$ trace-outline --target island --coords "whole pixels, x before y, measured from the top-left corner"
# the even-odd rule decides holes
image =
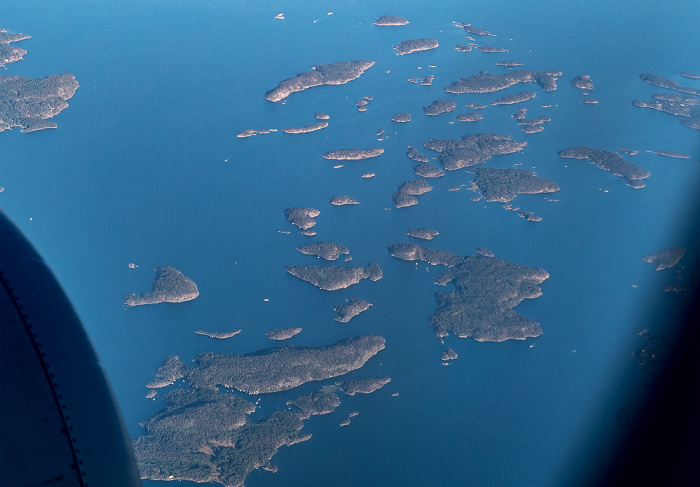
[[[538,84],[546,91],[551,91],[556,90],[556,79],[562,75],[561,71],[514,70],[507,73],[498,75],[491,75],[483,71],[478,74],[458,80],[445,87],[444,91],[451,93],[488,93],[498,91],[510,87],[517,83],[525,83],[534,82]]]
[[[363,173],[361,176],[361,178],[365,179],[369,179],[374,177],[376,174],[372,172],[366,172],[368,173]]]
[[[642,257],[643,262],[654,264],[657,271],[673,267],[682,259],[686,251],[684,248],[677,247],[673,247],[664,250],[658,251]]]
[[[178,355],[174,355],[166,358],[161,366],[157,369],[154,380],[147,384],[146,387],[150,389],[155,389],[165,387],[172,384],[177,380],[183,378],[186,369],[186,365],[180,361]]]
[[[651,153],[665,157],[672,158],[689,159],[690,155],[685,154],[677,152],[666,150],[647,150],[646,153]]]
[[[505,96],[497,99],[490,105],[503,105],[519,103],[524,102],[536,97],[536,93],[526,91],[515,94]]]
[[[470,52],[472,51],[472,47],[470,45],[458,44],[459,45],[455,45],[455,50],[456,50],[463,53]]]
[[[367,310],[373,304],[358,298],[352,298],[347,304],[335,306],[334,310],[340,315],[335,318],[335,321],[346,323],[355,316]]]
[[[406,18],[398,16],[392,15],[383,15],[374,22],[374,25],[381,26],[401,26],[406,25],[410,22]]]
[[[348,196],[341,195],[337,195],[330,198],[329,200],[331,204],[336,206],[351,205],[355,205],[360,203],[360,202]]]
[[[700,74],[698,74],[687,72],[681,72],[680,74],[681,76],[693,79],[700,79]]]
[[[456,107],[456,102],[449,100],[435,100],[431,105],[422,107],[425,114],[431,116],[436,116],[441,114],[449,112],[454,111]]]
[[[327,120],[331,117],[327,114],[322,112],[316,112],[314,115],[315,118],[321,120]]]
[[[302,127],[292,127],[282,128],[282,132],[290,134],[296,134],[307,133],[319,130],[328,127],[329,123],[324,121],[325,122],[320,122],[313,124],[306,125]]]
[[[215,339],[226,339],[234,336],[240,333],[241,331],[240,329],[232,331],[224,332],[209,332],[200,330],[196,330],[195,333],[199,335],[203,335]]]
[[[216,390],[217,386],[232,388],[247,394],[272,393],[291,389],[307,382],[316,381],[339,376],[361,367],[372,357],[384,348],[385,341],[383,337],[374,335],[366,335],[342,340],[330,346],[312,347],[287,346],[261,350],[248,354],[237,354],[209,352],[195,356],[194,366],[184,366],[183,376],[192,388]]]
[[[454,360],[458,358],[458,354],[451,348],[447,348],[446,350],[442,352],[441,356],[441,360],[444,362]]]
[[[594,89],[592,81],[590,79],[590,75],[584,75],[586,74],[575,77],[575,78],[571,80],[571,84],[576,87],[581,89],[591,91]]]
[[[389,244],[388,249],[391,256],[406,261],[422,261],[432,265],[442,265],[448,267],[454,267],[464,261],[464,257],[448,252],[432,249],[414,244],[399,243]]]
[[[374,65],[374,61],[358,60],[360,61],[342,62],[330,64],[320,64],[311,67],[312,71],[299,73],[294,77],[280,82],[277,87],[265,93],[264,98],[271,102],[278,102],[288,97],[291,93],[303,91],[309,88],[322,85],[340,85],[356,79],[372,66]]]
[[[392,200],[397,208],[400,208],[417,205],[418,201],[415,196],[421,195],[432,190],[432,187],[428,185],[425,181],[421,179],[404,182],[392,196]]]
[[[458,140],[432,139],[424,143],[423,146],[440,153],[439,159],[446,170],[455,170],[476,165],[485,162],[493,156],[521,151],[526,146],[527,142],[511,141],[509,135],[493,134],[469,134],[462,137]]]
[[[11,33],[2,28],[0,31],[0,68],[4,67],[7,64],[21,60],[26,53],[28,52],[24,49],[9,45],[12,43],[31,38],[31,36],[20,33]]]
[[[303,330],[299,327],[289,327],[287,328],[282,328],[276,329],[271,331],[266,334],[268,338],[272,340],[279,341],[286,340],[298,334]]]
[[[398,55],[403,55],[419,51],[423,51],[437,48],[439,44],[436,39],[426,38],[419,39],[405,40],[394,46],[394,50],[396,50]]]
[[[638,189],[644,187],[645,183],[642,180],[650,176],[649,172],[625,160],[618,153],[583,146],[565,150],[559,152],[559,156],[563,158],[576,159],[588,159],[591,164],[595,164],[601,169],[610,172],[616,176],[624,178],[627,184],[633,188]]]
[[[135,294],[128,294],[124,296],[124,304],[131,307],[141,305],[165,303],[179,303],[195,299],[199,294],[196,284],[173,267],[157,267],[155,270],[157,275],[152,284],[152,291],[138,296]]]
[[[349,254],[349,249],[345,246],[337,243],[329,242],[317,242],[297,247],[297,250],[303,254],[308,255],[314,255],[329,261],[333,261],[339,258],[340,255],[345,255]]]
[[[45,120],[55,116],[68,107],[67,100],[71,99],[79,86],[73,74],[67,73],[59,75],[51,75],[44,78],[28,78],[17,76],[0,76],[0,132],[18,127],[22,128],[24,133],[49,128],[55,128],[56,124]]]
[[[310,283],[322,289],[331,291],[346,288],[361,281],[363,279],[368,279],[372,281],[376,281],[382,278],[382,272],[379,266],[375,263],[371,263],[366,267],[348,267],[326,266],[297,266],[291,265],[286,267],[286,271],[290,274],[300,279]]]
[[[260,134],[266,134],[270,133],[277,132],[277,129],[263,129],[259,130],[253,129],[247,129],[237,133],[237,137],[240,138],[246,138],[254,136]]]
[[[361,160],[376,157],[381,155],[385,152],[383,148],[373,148],[365,150],[355,149],[343,149],[331,151],[322,154],[323,158],[331,160]]]
[[[512,67],[522,66],[523,64],[522,62],[510,61],[500,61],[495,63],[497,66]]]
[[[511,116],[517,120],[519,124],[523,127],[522,131],[525,133],[535,133],[540,132],[544,129],[543,124],[551,121],[551,118],[545,116],[541,116],[537,118],[533,119],[527,119],[525,118],[527,110],[526,108],[520,108],[516,113]]]
[[[392,379],[388,377],[377,379],[366,379],[345,381],[338,384],[340,389],[346,394],[352,396],[359,393],[362,394],[369,394],[378,390],[391,381]]]
[[[284,212],[286,218],[294,225],[303,230],[307,230],[316,225],[316,221],[315,218],[321,213],[317,209],[305,207],[296,207],[294,208],[287,208]]]
[[[431,228],[418,228],[416,229],[412,229],[407,232],[407,235],[416,238],[427,240],[431,240],[440,233],[436,230]]]
[[[435,283],[443,286],[453,282],[456,290],[435,294],[437,306],[435,311],[428,320],[435,330],[437,336],[443,337],[451,333],[460,338],[470,337],[478,341],[491,341],[498,342],[510,339],[522,339],[539,336],[542,332],[540,325],[518,314],[512,309],[524,299],[540,297],[541,291],[538,285],[548,278],[549,274],[543,269],[522,266],[492,257],[469,256],[456,266],[445,271],[435,279]]]
[[[494,46],[484,45],[474,45],[474,49],[475,48],[482,52],[487,53],[501,53],[508,52],[508,49],[495,47]]]
[[[411,114],[409,113],[398,113],[394,115],[393,115],[391,119],[394,122],[403,123],[410,122],[411,120]]]
[[[527,211],[520,211],[518,214],[520,217],[525,219],[528,221],[537,222],[542,221],[542,217],[540,217],[531,212]]]
[[[170,390],[163,398],[165,408],[141,423],[147,434],[132,441],[141,477],[153,480],[186,480],[198,482],[216,482],[228,487],[242,486],[248,474],[256,469],[277,470],[269,462],[281,446],[294,444],[309,439],[310,435],[302,435],[303,421],[314,415],[330,413],[341,403],[338,396],[330,390],[309,393],[288,401],[291,409],[279,410],[254,422],[248,417],[257,410],[255,404],[236,395],[218,391],[215,384],[240,383],[243,389],[285,390],[308,381],[336,377],[357,369],[384,347],[384,338],[367,334],[321,347],[279,347],[248,354],[204,354],[197,356],[193,367],[180,364],[190,388]],[[169,357],[169,362],[177,361],[177,357]]]
[[[414,168],[414,174],[421,177],[428,178],[433,178],[442,177],[446,174],[443,170],[436,167],[428,163],[422,163]]]
[[[700,89],[693,88],[689,87],[685,87],[674,81],[669,79],[654,75],[650,74],[641,74],[640,79],[654,86],[660,87],[679,92],[694,95],[700,95]]]
[[[485,257],[493,257],[496,255],[491,251],[482,247],[478,247],[475,249],[475,253]]]
[[[457,115],[457,120],[460,122],[475,122],[480,120],[484,118],[483,117],[482,115],[476,112],[470,112],[472,113],[465,114],[461,114]]]
[[[488,202],[499,202],[506,203],[512,200],[519,194],[528,194],[549,193],[559,191],[559,186],[554,182],[548,179],[537,176],[534,172],[526,170],[510,168],[501,169],[495,168],[478,167],[474,169],[475,176],[472,189],[479,190],[483,198]]]
[[[411,146],[407,146],[408,150],[406,154],[409,158],[417,162],[426,163],[430,162],[429,161],[428,157],[424,155],[417,150]]]
[[[597,100],[589,98],[586,98],[582,100],[582,103],[587,104],[597,104],[599,103]]]
[[[420,83],[421,85],[426,86],[431,86],[434,79],[434,74],[433,76],[432,74],[422,78],[419,77],[415,78],[408,78],[408,80],[406,81],[416,84]]]
[[[481,109],[486,108],[487,105],[480,104],[476,103],[468,103],[464,105],[466,106],[465,107],[473,109]]]
[[[674,115],[679,117],[678,122],[690,128],[700,130],[700,106],[697,105],[700,100],[695,98],[675,96],[662,97],[659,95],[651,95],[657,97],[654,101],[643,101],[635,100],[631,103],[637,107],[653,109]]]

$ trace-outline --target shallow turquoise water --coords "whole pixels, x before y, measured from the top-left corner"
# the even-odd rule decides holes
[[[663,325],[658,319],[676,300],[660,291],[673,272],[656,272],[639,257],[671,245],[692,246],[683,223],[700,170],[697,132],[676,124],[671,115],[635,108],[629,102],[663,90],[644,84],[637,76],[646,71],[697,87],[699,82],[679,77],[679,71],[700,71],[700,60],[686,48],[697,44],[695,4],[660,5],[634,1],[608,12],[603,1],[564,9],[556,2],[442,3],[443,7],[366,2],[253,3],[223,2],[137,2],[117,8],[88,2],[63,5],[29,1],[3,7],[3,27],[34,36],[20,45],[30,53],[2,73],[36,77],[72,71],[82,86],[57,118],[58,130],[29,134],[1,133],[0,205],[24,230],[56,272],[79,311],[108,372],[131,436],[142,434],[138,423],[162,407],[160,401],[144,400],[145,386],[164,357],[177,353],[184,361],[205,350],[247,352],[271,345],[264,333],[277,327],[302,326],[305,330],[289,343],[317,346],[366,332],[385,335],[388,347],[349,378],[391,376],[393,382],[368,397],[344,397],[336,413],[307,421],[312,440],[280,450],[273,460],[280,472],[250,474],[248,486],[328,484],[347,485],[544,485],[560,483],[566,462],[575,458],[592,430],[616,437],[615,411],[630,401],[624,381],[639,382],[632,355],[640,328]],[[407,240],[405,230],[423,226],[441,231],[428,246],[467,255],[480,245],[506,260],[549,271],[541,298],[520,304],[517,311],[542,324],[543,336],[522,342],[482,343],[448,337],[442,345],[428,325],[438,268],[392,260],[385,246]],[[496,157],[488,166],[530,168],[561,185],[559,194],[520,196],[513,203],[544,218],[531,224],[495,204],[471,201],[470,174],[457,170],[434,182],[417,207],[395,210],[390,196],[403,181],[414,178],[404,146],[477,132],[506,134],[529,143],[523,153]],[[282,211],[291,205],[320,208],[316,240],[339,241],[350,248],[355,266],[377,261],[385,277],[330,294],[286,275],[284,265],[317,263],[294,249],[313,240],[298,234],[285,219]],[[493,64],[502,58],[523,61],[526,69],[563,70],[555,93],[528,85],[490,95],[447,95],[441,88],[463,75],[506,72]],[[689,160],[668,159],[644,152],[628,159],[653,173],[641,191],[583,161],[559,159],[557,151],[580,145],[602,148],[668,149],[693,155]],[[285,105],[267,103],[261,95],[277,83],[317,63],[370,58],[377,63],[359,79],[340,87],[321,87],[291,95]],[[461,114],[467,101],[488,104],[501,95],[524,90],[539,92],[526,106],[530,117],[551,116],[543,133],[525,136],[510,115],[519,107],[488,106],[477,124],[452,124],[454,113],[426,118],[420,108],[442,97],[456,100]],[[191,303],[124,309],[122,294],[147,291],[157,265],[172,265],[197,282],[202,295]],[[450,21],[467,21],[499,35],[476,41],[511,49],[502,55],[452,50],[465,36]],[[237,131],[313,123],[315,110],[331,114],[329,129],[297,136],[278,133],[237,140]],[[335,169],[319,155],[332,148],[384,146],[384,156]],[[332,307],[353,296],[369,300],[375,306],[346,325],[334,323]],[[390,47],[403,39],[435,36],[440,48],[397,58]],[[584,105],[569,80],[583,72],[592,75],[598,105]],[[263,414],[284,406],[286,400],[321,386],[309,383],[298,390],[262,397]],[[378,29],[371,21],[388,11],[411,19],[404,28]],[[194,329],[240,330],[242,334],[221,343],[193,334]],[[331,207],[328,197],[346,193],[363,203],[353,207]],[[438,356],[448,345],[461,355],[450,367],[442,367]],[[405,82],[405,78],[436,74],[431,88]],[[414,114],[411,124],[392,124],[389,117],[404,110]],[[365,114],[355,110],[355,100],[373,95]],[[347,428],[337,427],[355,409],[360,413]],[[383,143],[375,140],[379,127],[390,135]],[[369,170],[378,175],[369,181],[358,177]],[[466,184],[460,192],[447,192],[448,186]]]

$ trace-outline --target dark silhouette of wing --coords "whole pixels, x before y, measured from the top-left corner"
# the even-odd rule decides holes
[[[103,370],[78,317],[55,277],[31,244],[6,216],[0,211],[0,485],[13,487],[34,486],[128,487],[141,485],[131,445]]]

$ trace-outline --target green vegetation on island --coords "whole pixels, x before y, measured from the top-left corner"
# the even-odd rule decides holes
[[[379,266],[375,263],[371,263],[366,267],[349,267],[327,266],[295,266],[291,265],[286,267],[286,271],[290,274],[314,285],[322,289],[331,291],[346,288],[361,281],[363,279],[368,279],[372,281],[376,281],[382,278],[382,272]]]
[[[501,53],[508,52],[508,49],[496,47],[488,45],[479,45],[473,44],[472,46],[476,49],[482,52],[487,53]]]
[[[374,65],[374,61],[352,61],[350,62],[341,62],[330,64],[321,64],[311,67],[312,71],[299,73],[294,77],[280,82],[277,87],[265,93],[265,99],[272,102],[277,102],[286,98],[292,93],[302,91],[312,87],[323,85],[339,85],[344,84],[359,77],[365,71]]]
[[[575,78],[571,80],[571,84],[576,87],[583,90],[592,91],[594,88],[592,81],[590,79],[590,75],[584,75],[586,74],[575,77]]]
[[[433,178],[442,177],[446,174],[443,170],[436,167],[428,163],[422,163],[414,168],[414,174],[421,177],[428,178]]]
[[[474,112],[470,112],[472,113],[465,114],[461,114],[457,115],[457,120],[461,122],[475,122],[480,120],[484,118],[481,114]]]
[[[659,251],[658,251],[642,257],[642,261],[656,265],[656,271],[658,271],[673,267],[682,259],[686,251],[684,248],[677,247],[673,247]]]
[[[488,93],[498,91],[509,87],[517,83],[537,82],[545,91],[552,91],[556,89],[556,80],[562,73],[558,71],[515,70],[504,74],[496,75],[490,75],[483,71],[478,74],[454,82],[443,89],[450,93]]]
[[[436,230],[431,228],[418,228],[416,229],[412,229],[407,232],[407,235],[416,238],[428,240],[431,240],[440,233]]]
[[[347,304],[335,306],[334,310],[340,315],[335,318],[335,321],[346,323],[355,316],[367,310],[373,304],[358,298],[351,298]]]
[[[641,74],[640,79],[654,86],[660,87],[679,92],[698,96],[700,93],[700,89],[693,88],[689,87],[685,87],[674,81],[666,78],[655,75],[649,74]]]
[[[432,139],[422,144],[427,148],[440,153],[439,159],[446,170],[455,170],[476,165],[484,162],[495,155],[514,153],[520,151],[526,146],[527,142],[511,141],[509,135],[491,134],[470,134],[463,136],[458,140]]]
[[[394,46],[394,50],[396,50],[398,55],[402,55],[411,53],[419,51],[423,51],[437,48],[439,44],[436,39],[428,38],[423,38],[419,39],[405,40]]]
[[[690,155],[685,154],[677,152],[666,150],[648,150],[645,152],[651,153],[665,157],[672,158],[689,159]]]
[[[417,150],[411,146],[407,146],[408,150],[406,154],[409,158],[417,162],[426,163],[430,162],[429,161],[428,157],[422,154]]]
[[[402,123],[406,123],[411,121],[411,114],[409,113],[398,113],[392,116],[392,121],[395,122]]]
[[[427,77],[408,78],[407,81],[412,83],[417,84],[419,83],[424,86],[431,86],[434,79],[434,75],[430,74],[432,75],[425,76]]]
[[[522,62],[512,61],[500,61],[495,63],[498,66],[511,67],[522,66],[523,64]]]
[[[319,130],[328,127],[329,123],[324,121],[325,122],[320,122],[313,124],[306,125],[302,127],[292,127],[282,128],[282,132],[289,134],[296,134],[307,133]]]
[[[340,389],[347,395],[352,396],[359,393],[362,394],[369,394],[377,391],[392,380],[388,376],[383,378],[375,379],[366,379],[345,381],[339,384]]]
[[[540,217],[536,215],[532,212],[526,211],[520,211],[518,214],[520,217],[525,219],[528,221],[537,222],[542,221],[542,217]]]
[[[373,148],[365,150],[355,149],[343,149],[326,152],[322,156],[323,158],[333,160],[361,160],[379,156],[384,153],[384,148]]]
[[[398,16],[392,15],[383,15],[374,22],[374,25],[381,26],[402,26],[407,24],[410,22],[406,18]]]
[[[495,255],[493,252],[485,248],[481,247],[477,247],[474,252],[485,257],[494,257]]]
[[[658,95],[651,95],[657,98],[653,101],[645,101],[635,100],[631,102],[635,107],[647,108],[671,114],[679,117],[678,122],[690,128],[700,130],[700,107],[698,102],[700,102],[697,98],[672,95],[663,98]]]
[[[391,256],[406,261],[422,261],[434,265],[442,265],[448,267],[454,267],[464,261],[464,257],[460,256],[456,254],[439,250],[434,250],[420,245],[403,243],[389,244],[388,249]]]
[[[297,250],[303,254],[308,255],[314,255],[329,261],[333,261],[339,258],[340,254],[347,255],[351,251],[345,246],[337,243],[329,242],[317,242],[297,247]]]
[[[474,169],[475,177],[473,181],[474,189],[478,189],[483,197],[489,202],[508,202],[515,198],[518,194],[526,194],[549,193],[559,191],[559,186],[554,182],[548,179],[537,176],[534,172],[526,170],[510,168],[501,169],[495,168],[478,167]]]
[[[240,329],[232,331],[226,332],[209,332],[200,330],[196,330],[195,333],[201,335],[207,336],[211,338],[218,339],[226,339],[234,336],[240,333],[241,331]]]
[[[255,129],[245,129],[245,130],[238,132],[237,135],[238,138],[246,138],[254,136],[260,134],[266,134],[270,133],[277,132],[277,129],[263,129],[259,130]]]
[[[456,289],[450,292],[436,293],[437,308],[428,320],[440,338],[450,333],[462,338],[470,337],[478,341],[503,341],[509,339],[522,339],[539,336],[542,332],[540,325],[518,314],[512,309],[524,299],[540,297],[541,291],[538,285],[548,278],[549,274],[542,269],[522,266],[492,257],[472,256],[464,258],[460,264],[444,272],[434,280],[437,285],[446,285],[452,281]]]
[[[490,105],[499,105],[514,104],[524,102],[536,97],[536,93],[526,91],[515,94],[505,96],[497,99]]]
[[[336,206],[353,205],[360,204],[360,202],[351,197],[343,195],[338,195],[330,198],[329,200],[331,204]]]
[[[642,188],[646,185],[642,180],[650,176],[649,172],[625,160],[620,155],[616,153],[584,146],[565,150],[559,152],[559,156],[563,158],[578,159],[587,159],[593,164],[606,171],[610,172],[616,176],[624,178],[628,185],[636,189]]]
[[[149,293],[145,293],[140,296],[133,294],[128,294],[124,296],[124,303],[128,306],[134,306],[163,303],[179,303],[195,299],[199,294],[196,284],[173,267],[157,267],[155,270],[157,275],[153,282],[153,290]]]
[[[286,218],[294,225],[303,230],[308,230],[316,224],[315,218],[320,214],[319,210],[313,208],[301,207],[296,207],[294,208],[287,208],[284,213]]]
[[[458,354],[451,348],[447,348],[446,350],[442,352],[441,356],[441,360],[444,362],[454,360],[458,358]]]
[[[55,128],[55,124],[45,120],[53,117],[69,106],[67,100],[71,99],[79,86],[73,74],[67,74],[53,75],[36,79],[17,76],[0,76],[0,132],[17,127],[21,127],[23,132],[29,132],[49,128]]]
[[[432,187],[422,179],[418,179],[410,181],[404,182],[392,196],[392,200],[397,208],[401,208],[411,206],[418,204],[418,200],[415,196],[421,195],[432,190]]]
[[[436,116],[445,113],[449,112],[454,111],[456,107],[456,103],[452,100],[446,100],[442,99],[440,100],[436,100],[429,105],[422,107],[425,114],[431,116]]]
[[[290,338],[298,334],[303,330],[299,327],[289,327],[287,328],[282,328],[276,329],[271,331],[266,334],[269,339],[277,341],[285,340]]]
[[[333,412],[340,404],[340,400],[338,396],[332,392],[324,391],[318,391],[320,392],[309,393],[292,400],[287,401],[287,405],[292,405],[298,408],[304,413],[309,416],[314,415],[321,415]]]
[[[4,67],[7,64],[21,60],[26,53],[28,52],[24,49],[9,45],[12,43],[31,38],[30,36],[19,33],[13,33],[7,32],[4,28],[0,32],[0,68]]]

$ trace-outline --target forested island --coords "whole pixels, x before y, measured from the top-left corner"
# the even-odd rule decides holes
[[[392,121],[400,123],[404,123],[412,121],[411,120],[411,113],[407,113],[403,112],[405,113],[398,113],[392,116]]]
[[[444,88],[444,91],[451,93],[488,93],[498,91],[509,87],[517,83],[523,83],[534,82],[538,84],[546,91],[552,91],[557,89],[556,80],[563,74],[559,71],[514,70],[504,74],[496,75],[492,75],[482,71],[478,74],[456,81]]]
[[[453,267],[464,261],[464,257],[456,254],[439,250],[434,250],[420,245],[403,243],[389,244],[388,249],[391,256],[402,260],[411,261],[422,261],[434,265],[442,265],[448,267]]]
[[[303,207],[296,207],[294,208],[287,208],[284,213],[286,218],[294,225],[303,230],[308,230],[316,224],[315,218],[320,214],[319,210],[313,208]]]
[[[431,240],[440,233],[436,230],[431,228],[418,228],[416,229],[412,229],[407,232],[407,235],[416,238],[427,240]]]
[[[470,112],[472,113],[465,114],[461,114],[457,115],[457,120],[461,122],[475,122],[480,120],[484,118],[482,115],[476,112]]]
[[[210,332],[199,330],[194,331],[196,334],[206,336],[215,339],[226,339],[234,336],[240,333],[242,331],[240,329],[227,332]]]
[[[353,205],[360,204],[360,202],[351,197],[344,195],[338,195],[330,198],[329,201],[332,205],[336,206]]]
[[[277,132],[277,129],[246,129],[237,133],[237,138],[246,138],[254,136],[260,134],[266,134],[270,133]]]
[[[339,258],[340,254],[345,255],[349,254],[349,249],[344,245],[332,242],[316,242],[303,246],[297,247],[297,250],[302,253],[308,255],[314,255],[329,261],[333,261]]]
[[[394,50],[396,50],[398,55],[403,55],[408,54],[419,51],[423,51],[437,48],[439,44],[436,39],[424,38],[419,39],[405,40],[394,46]]]
[[[361,160],[381,156],[384,152],[384,148],[373,148],[365,150],[357,149],[341,149],[327,152],[321,155],[323,158],[333,160]]]
[[[398,16],[392,15],[383,15],[374,22],[374,25],[381,26],[402,26],[407,24],[410,22],[406,18]]]
[[[138,296],[135,294],[128,294],[124,296],[124,303],[128,306],[135,306],[151,304],[168,303],[179,303],[195,299],[200,294],[195,283],[173,267],[157,267],[155,270],[157,275],[152,284],[152,291]]]
[[[26,53],[28,52],[24,49],[9,45],[12,43],[31,38],[31,36],[20,33],[12,33],[8,32],[4,29],[0,29],[0,68],[4,67],[7,64],[21,60]]]
[[[643,101],[635,100],[631,102],[634,106],[653,109],[674,115],[679,117],[678,122],[690,128],[700,130],[700,99],[692,96],[685,96],[674,94],[659,93],[651,95],[654,101]]]
[[[490,105],[503,105],[519,103],[524,102],[536,97],[536,93],[526,91],[515,94],[505,96],[497,99]]]
[[[620,155],[616,153],[584,146],[565,150],[559,152],[559,156],[563,158],[584,159],[589,159],[590,163],[595,165],[604,170],[610,172],[616,176],[624,178],[628,185],[636,189],[646,186],[642,180],[650,176],[649,172],[625,160]]]
[[[476,165],[484,162],[495,155],[513,153],[520,151],[526,146],[528,142],[511,141],[509,135],[491,134],[469,134],[462,137],[458,140],[432,139],[424,143],[424,147],[440,153],[439,159],[446,170],[455,170]]]
[[[323,85],[341,85],[357,78],[373,65],[374,61],[361,61],[341,62],[330,64],[320,64],[311,67],[312,71],[299,73],[294,77],[280,82],[277,87],[265,93],[265,99],[272,102],[277,102],[286,98],[292,93],[302,91],[312,87]]]
[[[508,202],[515,198],[518,194],[526,194],[549,193],[559,191],[559,187],[554,181],[537,176],[534,172],[526,170],[510,168],[501,169],[495,168],[478,167],[474,169],[475,177],[473,181],[474,189],[478,189],[483,197],[489,202]]]
[[[282,328],[276,329],[271,331],[266,334],[269,339],[277,341],[285,340],[290,338],[298,334],[303,330],[299,327],[289,327],[287,328]]]
[[[343,289],[359,282],[363,279],[368,279],[372,281],[376,281],[382,278],[382,272],[379,266],[375,263],[371,263],[366,267],[348,267],[326,266],[297,266],[291,265],[286,267],[286,271],[290,274],[325,290],[334,290]]]
[[[21,127],[23,132],[30,132],[48,128],[55,128],[56,124],[46,120],[53,117],[69,106],[67,100],[71,99],[79,86],[74,75],[68,73],[59,75],[53,75],[36,79],[17,76],[0,76],[0,132],[17,127]]]
[[[314,347],[279,347],[248,354],[201,354],[196,357],[194,366],[188,367],[175,356],[168,358],[156,375],[184,377],[192,389],[175,389],[164,395],[165,408],[140,424],[146,429],[146,434],[134,440],[134,451],[142,478],[154,480],[188,480],[198,482],[217,482],[229,487],[242,486],[247,474],[256,469],[277,470],[269,462],[280,447],[306,440],[311,435],[302,435],[303,421],[313,415],[331,413],[341,402],[334,392],[322,391],[303,395],[287,402],[295,409],[277,411],[258,421],[252,422],[248,416],[256,411],[256,405],[236,395],[217,391],[216,386],[238,387],[245,392],[286,390],[309,381],[335,377],[359,368],[385,346],[381,336],[366,335],[340,341],[330,346]],[[347,394],[375,390],[389,380],[383,379],[340,382],[338,387]],[[176,374],[164,369],[177,369]]]
[[[401,208],[411,206],[418,204],[418,200],[415,196],[421,195],[433,189],[423,179],[417,179],[405,182],[404,182],[392,196],[392,200],[397,208]]]
[[[373,304],[358,298],[352,298],[347,304],[335,306],[334,310],[340,315],[335,318],[335,321],[346,323],[355,316],[367,310]]]
[[[446,174],[443,170],[436,167],[428,163],[422,163],[414,168],[414,174],[421,177],[428,178],[433,178],[442,177]]]
[[[452,100],[446,100],[436,100],[429,105],[422,107],[425,114],[431,116],[436,116],[444,113],[453,111],[456,107],[456,103]]]
[[[417,150],[413,147],[411,146],[407,146],[408,150],[406,154],[409,158],[417,162],[426,163],[430,162],[429,161],[428,157],[424,155]]]
[[[682,259],[686,251],[684,248],[677,247],[674,247],[658,251],[642,257],[643,262],[654,264],[657,271],[673,267]]]
[[[571,84],[576,87],[583,90],[592,91],[594,87],[589,75],[584,74],[576,77],[571,80]]]
[[[388,377],[377,379],[365,379],[346,381],[339,384],[340,389],[347,395],[352,396],[359,393],[362,394],[368,394],[380,389],[392,380]]]
[[[329,123],[324,121],[325,122],[320,122],[313,124],[306,125],[301,127],[292,127],[282,128],[282,132],[290,134],[296,134],[307,133],[319,130],[328,127]]]

